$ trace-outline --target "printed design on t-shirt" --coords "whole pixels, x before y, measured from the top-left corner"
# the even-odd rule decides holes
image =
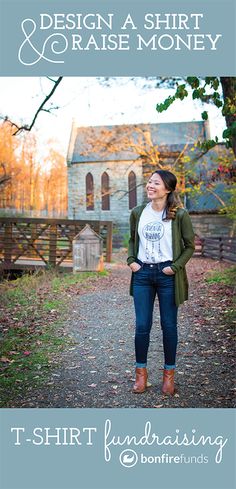
[[[151,260],[152,262],[159,261],[162,259],[163,255],[161,251],[160,245],[160,241],[163,236],[165,231],[162,222],[154,221],[156,222],[151,222],[146,224],[143,228],[142,233],[146,241],[145,250],[146,258],[149,262]],[[155,251],[155,243],[157,243],[157,248]]]

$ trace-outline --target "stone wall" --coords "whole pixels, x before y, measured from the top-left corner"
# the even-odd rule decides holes
[[[222,215],[214,214],[190,214],[195,234],[201,237],[212,237],[236,235],[236,227],[234,221]],[[115,247],[123,246],[127,241],[129,233],[129,222],[127,219],[127,223],[123,223],[122,225],[115,226],[114,243]]]
[[[234,220],[230,219],[223,215],[215,214],[190,214],[193,225],[194,230],[196,234],[200,237],[207,237],[230,236],[234,232],[236,232]]]

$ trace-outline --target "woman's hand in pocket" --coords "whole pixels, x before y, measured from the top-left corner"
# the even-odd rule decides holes
[[[163,273],[167,275],[174,275],[175,273],[169,265],[168,267],[164,267],[162,270]]]
[[[137,272],[141,267],[141,265],[135,262],[134,262],[130,264],[130,267],[133,273],[134,271],[134,273]]]

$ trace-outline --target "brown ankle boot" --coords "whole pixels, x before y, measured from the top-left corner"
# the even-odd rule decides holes
[[[147,386],[147,380],[148,376],[147,369],[145,368],[138,368],[137,366],[136,371],[136,380],[133,388],[133,392],[136,393],[142,393],[146,390]]]
[[[162,390],[163,394],[168,394],[173,395],[174,393],[174,375],[175,369],[169,369],[171,370],[165,369],[163,371],[163,381]]]

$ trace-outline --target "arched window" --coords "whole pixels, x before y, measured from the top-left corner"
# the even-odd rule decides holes
[[[136,180],[136,176],[134,172],[132,171],[131,171],[128,176],[128,182],[129,200],[129,209],[131,209],[137,205],[137,197]]]
[[[94,186],[93,177],[91,173],[88,173],[86,176],[86,210],[94,210]]]
[[[110,204],[109,185],[109,177],[107,173],[105,171],[102,175],[101,180],[101,185],[102,203],[102,210],[110,210]]]

